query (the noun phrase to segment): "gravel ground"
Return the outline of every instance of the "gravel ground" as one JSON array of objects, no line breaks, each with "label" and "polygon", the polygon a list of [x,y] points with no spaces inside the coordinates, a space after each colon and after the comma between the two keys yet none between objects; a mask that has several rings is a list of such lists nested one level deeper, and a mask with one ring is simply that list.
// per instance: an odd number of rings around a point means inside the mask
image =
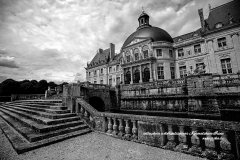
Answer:
[{"label": "gravel ground", "polygon": [[176,152],[166,150],[132,142],[120,140],[106,135],[94,132],[88,134],[73,138],[54,144],[44,147],[28,152],[18,155],[14,150],[6,137],[0,128],[0,160],[203,160],[203,158],[194,157],[189,155],[183,154]]}]

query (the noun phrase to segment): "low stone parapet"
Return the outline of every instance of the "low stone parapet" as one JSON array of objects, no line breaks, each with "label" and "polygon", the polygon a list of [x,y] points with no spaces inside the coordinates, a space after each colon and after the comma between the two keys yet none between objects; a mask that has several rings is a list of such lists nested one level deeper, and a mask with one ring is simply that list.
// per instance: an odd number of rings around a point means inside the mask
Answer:
[{"label": "low stone parapet", "polygon": [[79,114],[92,129],[121,139],[133,141],[171,150],[208,158],[213,159],[235,159],[240,158],[240,122],[224,121],[181,118],[165,117],[160,117],[140,115],[135,115],[114,113],[98,112],[82,98],[77,98],[76,103],[77,108],[75,113]]}]

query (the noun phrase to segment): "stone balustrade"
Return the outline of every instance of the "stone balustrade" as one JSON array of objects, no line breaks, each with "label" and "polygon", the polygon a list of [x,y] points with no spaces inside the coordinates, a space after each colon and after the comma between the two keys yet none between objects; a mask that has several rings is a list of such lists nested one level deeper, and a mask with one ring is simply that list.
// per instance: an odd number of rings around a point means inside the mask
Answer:
[{"label": "stone balustrade", "polygon": [[166,117],[160,117],[141,115],[134,115],[114,113],[99,112],[90,105],[82,98],[78,98],[76,101],[76,107],[77,105],[76,113],[79,114],[92,129],[122,139],[129,140],[154,146],[180,152],[186,153],[211,159],[233,159],[240,158],[240,123],[231,121],[207,120],[182,118]]},{"label": "stone balustrade", "polygon": [[45,94],[15,94],[11,95],[11,101],[18,100],[24,100],[39,99],[45,99]]}]

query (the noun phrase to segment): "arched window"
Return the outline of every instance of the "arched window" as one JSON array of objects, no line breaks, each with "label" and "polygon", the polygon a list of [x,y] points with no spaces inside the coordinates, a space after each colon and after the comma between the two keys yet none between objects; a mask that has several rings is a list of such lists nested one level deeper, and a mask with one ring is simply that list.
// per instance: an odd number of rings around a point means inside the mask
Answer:
[{"label": "arched window", "polygon": [[139,56],[139,49],[138,48],[134,50],[134,57],[135,61],[138,61],[140,59]]},{"label": "arched window", "polygon": [[133,82],[135,83],[139,83],[140,77],[140,72],[137,68],[134,73]]},{"label": "arched window", "polygon": [[143,49],[143,54],[144,58],[148,58],[148,46],[144,46]]},{"label": "arched window", "polygon": [[131,78],[131,72],[129,71],[127,71],[125,75],[125,84],[130,84]]},{"label": "arched window", "polygon": [[126,59],[127,63],[131,61],[130,52],[127,52],[126,55]]},{"label": "arched window", "polygon": [[150,76],[150,71],[148,67],[146,67],[143,72],[143,82],[149,82]]}]

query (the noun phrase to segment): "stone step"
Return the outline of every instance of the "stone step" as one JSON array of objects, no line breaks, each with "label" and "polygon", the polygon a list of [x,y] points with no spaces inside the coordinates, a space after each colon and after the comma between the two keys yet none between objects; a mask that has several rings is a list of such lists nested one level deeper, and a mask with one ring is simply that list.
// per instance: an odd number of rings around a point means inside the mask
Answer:
[{"label": "stone step", "polygon": [[34,99],[36,100],[32,99],[34,100],[21,100],[11,101],[14,102],[29,102],[44,103],[62,103],[62,100],[60,99]]},{"label": "stone step", "polygon": [[67,110],[67,107],[55,105],[50,105],[38,104],[24,103],[7,103],[7,105],[21,105],[33,107],[42,108],[50,109],[63,110]]},{"label": "stone step", "polygon": [[0,127],[6,135],[7,137],[10,141],[13,147],[16,151],[18,154],[22,153],[38,148],[52,144],[58,142],[74,137],[89,133],[92,131],[89,128],[83,129],[68,133],[59,135],[57,136],[46,139],[41,140],[36,142],[29,143],[26,139],[21,136],[5,121],[0,117]]},{"label": "stone step", "polygon": [[75,131],[88,128],[88,126],[84,124],[80,124],[80,125],[72,127],[69,127],[62,129],[47,133],[39,133],[34,130],[33,129],[26,126],[20,122],[14,119],[10,116],[9,116],[3,112],[0,111],[0,116],[20,134],[24,137],[30,142],[34,142],[38,141],[52,137],[57,136],[63,134],[64,134]]},{"label": "stone step", "polygon": [[63,110],[59,109],[61,110],[54,109],[42,108],[41,106],[41,108],[34,106],[33,108],[33,106],[18,104],[9,104],[6,106],[14,106],[27,109],[38,111],[41,111],[49,113],[57,114],[61,114],[70,113],[70,110]]},{"label": "stone step", "polygon": [[71,113],[61,114],[52,114],[44,112],[36,111],[28,109],[26,109],[14,106],[2,105],[2,106],[6,108],[16,110],[14,111],[19,111],[34,115],[36,115],[47,118],[53,119],[57,119],[71,117],[75,116],[76,115]]},{"label": "stone step", "polygon": [[25,118],[17,114],[11,112],[5,109],[1,108],[0,107],[0,111],[4,112],[4,113],[27,126],[35,130],[40,133],[44,133],[61,129],[69,127],[73,127],[81,124],[84,122],[77,120],[68,122],[64,122],[56,124],[48,125],[39,123],[30,119]]},{"label": "stone step", "polygon": [[62,110],[66,110],[67,108],[68,107],[60,106],[56,106],[48,105],[34,104],[24,104],[20,103],[20,105],[31,106],[31,107],[44,108],[51,109]]},{"label": "stone step", "polygon": [[14,102],[8,102],[8,104],[32,104],[45,105],[59,106],[63,105],[61,104],[63,103],[58,103],[44,102],[18,102],[12,101]]}]

